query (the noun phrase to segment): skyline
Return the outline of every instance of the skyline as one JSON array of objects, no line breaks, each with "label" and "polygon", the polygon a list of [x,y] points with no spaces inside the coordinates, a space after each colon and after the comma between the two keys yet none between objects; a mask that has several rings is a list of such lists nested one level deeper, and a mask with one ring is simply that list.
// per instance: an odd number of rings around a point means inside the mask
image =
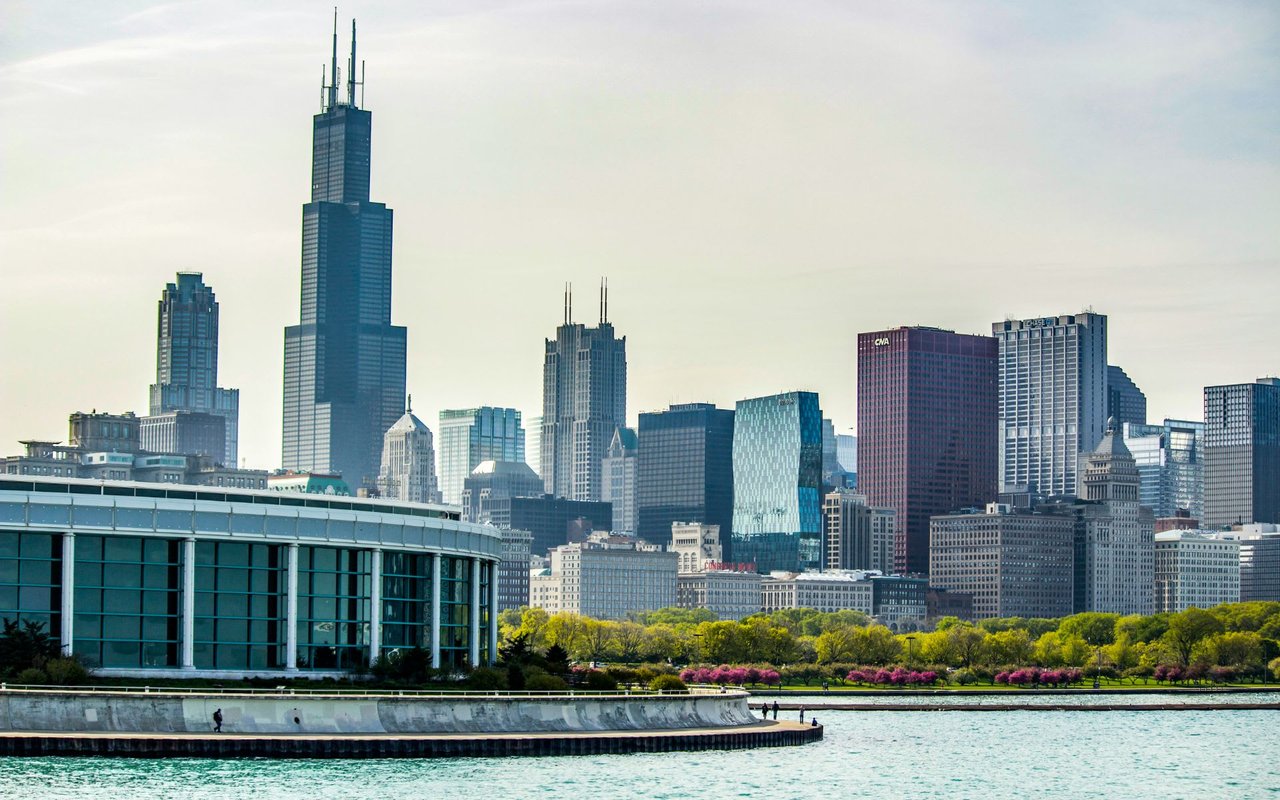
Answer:
[{"label": "skyline", "polygon": [[[672,19],[670,6],[576,16],[583,8],[521,4],[417,18],[409,5],[340,8],[360,21],[361,56],[368,62],[366,108],[375,113],[373,192],[399,213],[392,323],[409,327],[408,390],[433,431],[441,408],[515,406],[528,419],[541,413],[540,353],[560,320],[563,282],[587,289],[585,323],[593,322],[592,288],[605,275],[613,286],[610,318],[630,341],[628,419],[674,402],[708,401],[730,409],[737,400],[799,389],[814,390],[841,433],[854,427],[856,334],[901,325],[930,325],[986,335],[995,320],[1075,313],[1088,305],[1110,318],[1109,362],[1124,368],[1149,398],[1149,419],[1203,419],[1201,388],[1277,373],[1274,298],[1280,287],[1280,152],[1275,138],[1280,59],[1265,47],[1280,27],[1276,13],[1239,4],[1213,13],[1104,11],[1077,27],[1003,8],[973,20],[941,7],[842,11],[805,5],[795,20],[764,6],[707,8]],[[8,264],[0,343],[40,340],[39,350],[1,347],[0,439],[65,438],[66,415],[75,410],[143,411],[154,372],[154,302],[176,271],[201,271],[221,304],[220,383],[242,390],[241,453],[250,467],[280,467],[282,329],[298,318],[298,207],[306,198],[310,131],[332,20],[318,9],[262,12],[195,2],[124,12],[147,4],[105,4],[87,11],[83,25],[102,24],[117,37],[93,37],[52,10],[18,7],[32,27],[0,35],[0,107],[19,122],[5,132],[0,263]],[[1045,108],[1035,76],[1057,78],[1061,109]],[[1011,288],[1046,287],[1047,293],[1016,297],[996,281],[1024,263]],[[1091,73],[1119,57],[1132,73]],[[23,36],[34,30],[52,43],[42,52]],[[527,25],[547,27],[549,42],[527,34]],[[857,80],[836,86],[829,65]],[[622,36],[611,50],[591,34]],[[953,134],[930,143],[937,126]]]}]

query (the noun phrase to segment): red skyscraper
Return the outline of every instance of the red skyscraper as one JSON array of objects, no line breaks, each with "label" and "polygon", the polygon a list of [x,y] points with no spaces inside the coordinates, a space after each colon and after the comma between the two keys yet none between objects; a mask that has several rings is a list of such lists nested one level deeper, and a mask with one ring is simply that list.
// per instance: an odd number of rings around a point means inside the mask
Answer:
[{"label": "red skyscraper", "polygon": [[870,505],[893,507],[897,513],[893,564],[898,573],[927,572],[929,566],[929,517],[996,500],[998,465],[998,343],[994,337],[961,334],[929,327],[904,327],[858,335],[857,377],[858,491],[866,496]]}]

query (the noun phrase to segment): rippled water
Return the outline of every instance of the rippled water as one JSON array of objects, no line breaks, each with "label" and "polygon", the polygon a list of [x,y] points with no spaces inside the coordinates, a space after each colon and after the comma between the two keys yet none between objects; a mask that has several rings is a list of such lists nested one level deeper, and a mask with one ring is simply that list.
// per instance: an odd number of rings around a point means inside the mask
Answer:
[{"label": "rippled water", "polygon": [[1095,694],[1087,690],[1058,694],[1035,694],[1028,692],[1010,690],[995,694],[979,694],[955,691],[925,694],[879,695],[859,693],[828,693],[771,695],[751,698],[751,702],[808,703],[828,705],[861,705],[876,704],[899,705],[1004,705],[1012,703],[1022,705],[1163,705],[1186,704],[1241,704],[1280,703],[1280,692],[1200,693],[1144,693],[1136,692]]},{"label": "rippled water", "polygon": [[808,746],[744,751],[565,758],[323,761],[210,760],[0,759],[0,798],[135,800],[209,798],[222,800],[434,798],[683,798],[969,798],[995,800],[1010,798],[1280,798],[1280,711],[1028,712],[836,712],[821,712],[827,738]]}]

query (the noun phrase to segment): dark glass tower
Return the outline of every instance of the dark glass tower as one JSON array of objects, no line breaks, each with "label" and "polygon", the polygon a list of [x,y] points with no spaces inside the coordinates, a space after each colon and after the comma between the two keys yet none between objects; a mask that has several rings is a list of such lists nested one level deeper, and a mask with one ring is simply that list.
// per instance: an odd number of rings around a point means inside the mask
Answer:
[{"label": "dark glass tower", "polygon": [[[201,272],[179,272],[175,282],[167,284],[160,299],[158,313],[156,382],[150,386],[149,414],[153,417],[179,412],[194,412],[222,417],[225,421],[225,451],[213,455],[227,466],[233,467],[237,464],[238,390],[218,388],[219,306],[212,288],[203,282]],[[167,451],[143,435],[142,447],[155,451]]]},{"label": "dark glass tower", "polygon": [[1280,378],[1259,378],[1255,383],[1211,386],[1204,388],[1204,404],[1206,428],[1204,452],[1204,526],[1212,528],[1241,523],[1280,523]]},{"label": "dark glass tower", "polygon": [[333,81],[326,88],[322,112],[314,117],[311,201],[303,207],[301,298],[300,324],[285,329],[283,435],[283,467],[291,470],[341,474],[352,487],[374,488],[378,473],[383,435],[404,411],[406,370],[406,328],[390,324],[391,295],[392,213],[384,204],[369,202],[371,114],[356,106],[356,69],[355,25],[353,21],[346,103],[338,102],[336,23],[334,32]]},{"label": "dark glass tower", "polygon": [[639,414],[637,480],[638,534],[649,542],[670,542],[672,522],[696,522],[719,525],[722,546],[730,541],[733,512],[733,445],[734,413],[733,409],[719,409],[706,402],[670,406],[668,411]]}]

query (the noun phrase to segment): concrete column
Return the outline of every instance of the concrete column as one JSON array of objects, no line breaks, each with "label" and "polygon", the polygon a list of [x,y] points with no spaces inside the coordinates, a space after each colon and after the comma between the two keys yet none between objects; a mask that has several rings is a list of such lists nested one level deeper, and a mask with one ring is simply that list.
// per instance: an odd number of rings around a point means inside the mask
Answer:
[{"label": "concrete column", "polygon": [[287,546],[287,580],[286,623],[286,662],[285,667],[287,671],[297,671],[297,664],[298,639],[297,634],[298,610],[298,567],[299,545],[294,543]]},{"label": "concrete column", "polygon": [[75,533],[67,532],[62,535],[60,599],[60,615],[61,623],[60,642],[62,655],[68,657],[73,654],[75,571]]},{"label": "concrete column", "polygon": [[480,618],[480,610],[481,594],[480,583],[481,567],[479,558],[471,558],[471,578],[469,652],[468,660],[472,667],[479,666],[480,640],[481,631]]},{"label": "concrete column", "polygon": [[383,555],[381,549],[376,548],[371,551],[371,575],[369,637],[369,663],[372,667],[380,655],[381,639],[382,567]]},{"label": "concrete column", "polygon": [[441,611],[440,607],[441,595],[441,557],[440,553],[434,553],[432,558],[431,607],[431,662],[433,668],[439,668],[441,664],[440,634],[441,628]]},{"label": "concrete column", "polygon": [[182,556],[182,580],[181,643],[181,669],[194,670],[194,628],[195,606],[195,538],[188,537],[183,541]]},{"label": "concrete column", "polygon": [[499,561],[490,561],[489,609],[489,629],[488,634],[489,638],[488,665],[496,664],[497,657],[499,633],[498,626],[498,608],[499,588],[498,584],[499,570]]}]

